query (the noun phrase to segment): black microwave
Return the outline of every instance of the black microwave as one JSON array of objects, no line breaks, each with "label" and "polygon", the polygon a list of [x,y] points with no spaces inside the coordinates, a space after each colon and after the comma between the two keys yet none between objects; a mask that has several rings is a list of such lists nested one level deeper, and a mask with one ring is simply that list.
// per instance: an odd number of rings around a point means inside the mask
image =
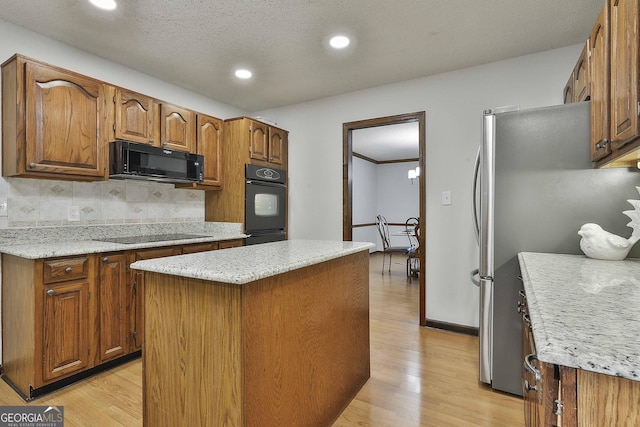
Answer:
[{"label": "black microwave", "polygon": [[178,150],[174,150],[122,140],[110,142],[109,153],[109,177],[117,179],[137,179],[171,183],[183,183],[202,182],[204,178],[203,168],[204,164],[204,156]]}]

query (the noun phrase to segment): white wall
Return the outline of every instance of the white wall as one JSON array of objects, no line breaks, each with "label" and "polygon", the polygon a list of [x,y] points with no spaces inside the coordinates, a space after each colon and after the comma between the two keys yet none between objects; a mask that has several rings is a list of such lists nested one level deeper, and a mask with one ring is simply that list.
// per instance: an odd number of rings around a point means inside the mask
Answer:
[{"label": "white wall", "polygon": [[[362,224],[373,223],[377,214],[377,193],[378,183],[377,168],[376,164],[361,159],[353,156],[352,196],[353,214],[353,224]],[[375,225],[366,227],[357,227],[352,230],[352,237],[354,241],[370,242],[379,245],[380,239]],[[372,252],[379,250],[378,248],[374,248],[369,251]]]},{"label": "white wall", "polygon": [[[582,49],[582,44],[457,71],[266,111],[259,113],[289,130],[290,234],[291,238],[342,239],[342,124],[346,122],[426,110],[426,168],[424,172],[426,181],[426,311],[428,319],[470,326],[478,326],[478,290],[469,282],[469,272],[476,266],[478,253],[471,222],[471,188],[472,170],[477,147],[481,140],[481,116],[484,109],[496,106],[518,104],[524,109],[561,103],[563,87]],[[441,206],[441,191],[451,190],[453,206]]]},{"label": "white wall", "polygon": [[[379,214],[384,215],[389,223],[404,223],[408,217],[419,217],[419,185],[417,179],[412,183],[407,176],[408,169],[414,169],[418,166],[418,162],[410,162],[383,164],[376,164],[354,157],[353,162],[352,190],[353,224],[365,224],[375,222],[375,217]],[[352,235],[354,241],[372,242],[377,246],[370,251],[382,251],[382,244],[376,226],[354,228]],[[407,237],[391,235],[391,246],[409,244]],[[391,226],[389,230],[392,234],[405,228]]]},{"label": "white wall", "polygon": [[[8,199],[8,217],[0,217],[0,228],[51,226],[67,225],[67,206],[80,206],[81,222],[76,224],[100,224],[178,221],[204,221],[204,195],[202,191],[173,189],[173,185],[111,180],[107,182],[83,183],[79,182],[9,178],[0,178],[0,197]],[[0,19],[0,63],[8,59],[14,54],[18,53],[166,101],[221,118],[227,118],[247,114],[245,112],[115,63],[76,49],[4,21]]]}]

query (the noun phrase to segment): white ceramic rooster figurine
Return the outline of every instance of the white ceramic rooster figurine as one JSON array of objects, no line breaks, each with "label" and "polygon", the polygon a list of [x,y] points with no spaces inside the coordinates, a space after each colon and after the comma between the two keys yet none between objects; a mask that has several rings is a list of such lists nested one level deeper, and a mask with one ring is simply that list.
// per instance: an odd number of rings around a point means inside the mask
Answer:
[{"label": "white ceramic rooster figurine", "polygon": [[[605,260],[622,260],[627,256],[633,246],[640,238],[640,200],[627,200],[635,209],[622,212],[632,220],[626,225],[633,229],[631,237],[627,239],[603,230],[599,225],[592,223],[588,223],[583,225],[578,233],[581,237],[580,246],[585,255],[591,258]],[[640,186],[635,188],[640,194]]]}]

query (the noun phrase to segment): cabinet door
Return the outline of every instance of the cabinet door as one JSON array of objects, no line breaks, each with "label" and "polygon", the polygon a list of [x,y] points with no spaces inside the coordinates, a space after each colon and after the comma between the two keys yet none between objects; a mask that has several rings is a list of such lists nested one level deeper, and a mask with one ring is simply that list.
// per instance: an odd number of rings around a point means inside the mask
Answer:
[{"label": "cabinet door", "polygon": [[89,302],[89,281],[78,281],[43,287],[43,335],[42,339],[43,351],[42,379],[44,383],[78,372],[89,367],[90,349],[89,339],[90,335]]},{"label": "cabinet door", "polygon": [[217,250],[218,248],[218,242],[208,242],[204,243],[198,243],[187,245],[182,246],[182,254],[189,254],[208,251]]},{"label": "cabinet door", "polygon": [[222,158],[223,132],[223,120],[204,115],[198,115],[197,120],[197,152],[204,156],[204,178],[203,185],[207,185],[220,186],[222,182]]},{"label": "cabinet door", "polygon": [[609,142],[609,82],[610,78],[609,47],[609,16],[608,1],[600,13],[590,36],[591,94],[591,160],[595,161],[602,158],[611,152],[611,146]]},{"label": "cabinet door", "polygon": [[[130,351],[136,351],[142,349],[144,341],[144,272],[136,270],[131,270],[130,291],[131,298],[129,302],[130,311],[129,314],[129,332],[131,339]],[[181,254],[181,247],[166,247],[164,248],[156,248],[152,249],[135,251],[130,261],[133,262],[140,260],[150,259],[177,255]]]},{"label": "cabinet door", "polygon": [[575,102],[582,102],[590,99],[590,90],[589,67],[589,55],[588,53],[589,41],[587,40],[580,56],[573,71],[574,83],[573,85],[574,97]]},{"label": "cabinet door", "polygon": [[268,125],[254,121],[249,121],[250,148],[250,158],[258,160],[268,160]]},{"label": "cabinet door", "polygon": [[[532,388],[537,386],[534,374],[523,365],[522,377],[524,408],[525,427],[533,427],[538,425],[537,415],[537,397],[536,390]],[[522,351],[524,356],[535,354],[535,346],[527,313],[523,313],[522,334]]]},{"label": "cabinet door", "polygon": [[573,72],[569,77],[569,78],[563,90],[563,103],[565,104],[569,104],[575,102],[574,97],[574,79]]},{"label": "cabinet door", "polygon": [[100,272],[98,288],[99,298],[99,360],[103,362],[126,354],[128,349],[126,314],[127,308],[126,257],[124,253],[107,254],[102,257],[99,267]]},{"label": "cabinet door", "polygon": [[124,89],[117,89],[115,97],[115,137],[118,139],[126,140],[153,145],[154,140],[153,135],[153,99],[149,97]]},{"label": "cabinet door", "polygon": [[241,239],[234,239],[232,240],[220,241],[218,245],[219,250],[220,249],[225,249],[230,248],[239,247],[243,246],[243,240]]},{"label": "cabinet door", "polygon": [[62,174],[80,177],[84,176],[105,178],[106,169],[105,158],[106,140],[103,115],[104,83],[74,74],[51,68],[41,64],[26,62],[25,67],[26,113],[25,121],[26,133],[26,162],[25,167],[26,173],[32,172]]},{"label": "cabinet door", "polygon": [[282,165],[284,161],[284,155],[286,148],[286,143],[287,135],[285,131],[277,128],[269,127],[269,134],[268,161],[277,165]]},{"label": "cabinet door", "polygon": [[639,17],[638,0],[611,0],[611,9],[610,14],[611,28],[611,131],[612,149],[617,149],[640,136],[638,116],[639,111],[638,102],[638,85],[639,47],[640,37],[638,25]]},{"label": "cabinet door", "polygon": [[166,148],[196,153],[196,124],[195,120],[196,116],[193,111],[169,104],[160,104],[161,132],[161,145]]}]

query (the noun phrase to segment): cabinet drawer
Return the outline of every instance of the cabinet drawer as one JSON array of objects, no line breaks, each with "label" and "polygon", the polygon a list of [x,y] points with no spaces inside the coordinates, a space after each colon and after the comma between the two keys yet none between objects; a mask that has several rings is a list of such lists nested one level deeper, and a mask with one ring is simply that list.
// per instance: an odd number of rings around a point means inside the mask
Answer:
[{"label": "cabinet drawer", "polygon": [[80,257],[55,259],[45,260],[43,264],[43,283],[48,284],[63,281],[79,279],[88,277],[89,262],[87,256],[82,256]]}]

